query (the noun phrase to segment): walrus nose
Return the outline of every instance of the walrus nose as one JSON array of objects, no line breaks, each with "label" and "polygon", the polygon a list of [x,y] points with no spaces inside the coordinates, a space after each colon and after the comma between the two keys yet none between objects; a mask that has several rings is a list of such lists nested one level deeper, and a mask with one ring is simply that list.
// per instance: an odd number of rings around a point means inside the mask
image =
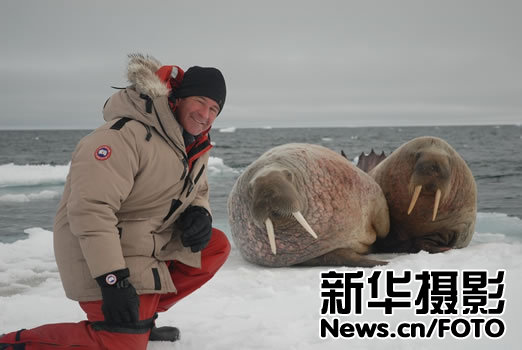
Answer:
[{"label": "walrus nose", "polygon": [[442,171],[438,163],[431,161],[424,161],[426,162],[421,162],[417,163],[415,167],[415,171],[420,174],[426,176],[438,176],[442,175]]},{"label": "walrus nose", "polygon": [[432,183],[428,183],[423,186],[426,191],[431,193],[435,193],[436,192],[438,188],[436,184]]}]

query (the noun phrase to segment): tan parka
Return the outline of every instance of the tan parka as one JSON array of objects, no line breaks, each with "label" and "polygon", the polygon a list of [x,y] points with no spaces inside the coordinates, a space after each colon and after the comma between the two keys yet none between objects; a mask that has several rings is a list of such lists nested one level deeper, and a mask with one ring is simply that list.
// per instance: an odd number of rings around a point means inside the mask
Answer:
[{"label": "tan parka", "polygon": [[[129,268],[131,282],[139,294],[176,292],[175,283],[171,279],[165,261],[177,260],[194,267],[200,267],[200,253],[194,253],[181,245],[180,232],[174,222],[189,205],[201,206],[209,210],[207,173],[208,151],[196,160],[189,172],[181,127],[175,119],[168,103],[169,88],[154,74],[161,64],[153,58],[134,54],[129,61],[128,76],[132,85],[116,93],[107,101],[103,112],[106,123],[81,140],[74,151],[63,194],[54,223],[54,250],[62,282],[67,296],[76,301],[101,300],[101,292],[94,278],[118,269]],[[126,123],[122,123],[122,117],[131,118]]]}]

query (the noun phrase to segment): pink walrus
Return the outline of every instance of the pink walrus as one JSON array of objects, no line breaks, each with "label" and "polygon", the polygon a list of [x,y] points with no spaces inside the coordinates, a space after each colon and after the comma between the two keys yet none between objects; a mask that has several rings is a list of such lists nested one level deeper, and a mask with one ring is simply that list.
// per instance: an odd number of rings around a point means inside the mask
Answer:
[{"label": "pink walrus", "polygon": [[250,262],[266,266],[275,267],[297,265],[339,265],[369,267],[385,263],[364,256],[378,237],[383,239],[389,231],[389,217],[387,204],[380,186],[367,174],[330,149],[317,145],[295,143],[275,147],[266,152],[250,165],[237,180],[228,198],[228,214],[233,239],[242,256]]}]

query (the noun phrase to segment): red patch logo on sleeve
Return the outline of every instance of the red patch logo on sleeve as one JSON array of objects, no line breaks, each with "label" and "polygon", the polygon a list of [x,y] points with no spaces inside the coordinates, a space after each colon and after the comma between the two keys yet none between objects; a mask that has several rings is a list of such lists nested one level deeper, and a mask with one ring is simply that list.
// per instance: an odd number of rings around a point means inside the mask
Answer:
[{"label": "red patch logo on sleeve", "polygon": [[110,147],[107,145],[103,145],[99,147],[98,147],[95,152],[94,154],[96,159],[99,160],[104,160],[108,159],[111,155],[112,151]]}]

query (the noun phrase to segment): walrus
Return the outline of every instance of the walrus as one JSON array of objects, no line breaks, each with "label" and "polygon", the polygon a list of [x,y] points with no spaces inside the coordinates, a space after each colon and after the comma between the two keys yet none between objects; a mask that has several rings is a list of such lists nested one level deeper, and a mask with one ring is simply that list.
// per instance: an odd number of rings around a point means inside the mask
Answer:
[{"label": "walrus", "polygon": [[[371,169],[366,169],[381,187],[387,200],[390,216],[390,231],[386,238],[376,242],[377,252],[416,252],[423,250],[433,253],[445,251],[449,249],[466,247],[472,238],[475,226],[477,205],[477,187],[471,171],[461,156],[445,141],[439,138],[426,136],[417,138],[405,143],[376,165],[371,159],[364,159],[364,163],[375,167]],[[373,153],[370,158],[378,157]]]},{"label": "walrus", "polygon": [[228,214],[232,237],[241,254],[247,261],[264,266],[279,267],[296,265],[319,266],[356,266],[369,267],[386,263],[366,257],[377,237],[384,238],[389,231],[389,218],[387,204],[382,190],[370,176],[345,160],[340,154],[319,145],[293,143],[278,146],[269,150],[248,166],[236,181],[228,198]]}]

